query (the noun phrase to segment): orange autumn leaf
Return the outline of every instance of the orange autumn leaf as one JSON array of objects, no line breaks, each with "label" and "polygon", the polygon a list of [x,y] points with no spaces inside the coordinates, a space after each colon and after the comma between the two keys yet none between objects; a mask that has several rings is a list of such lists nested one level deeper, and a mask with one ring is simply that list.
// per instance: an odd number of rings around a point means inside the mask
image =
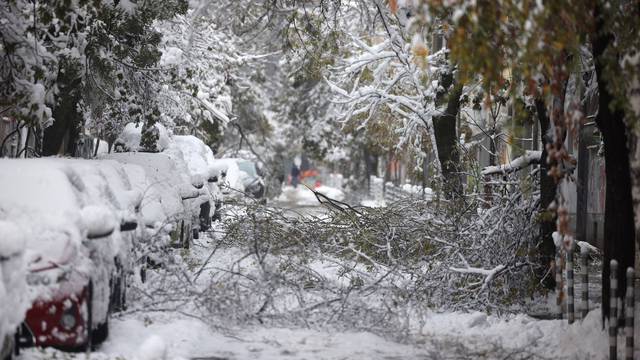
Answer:
[{"label": "orange autumn leaf", "polygon": [[389,6],[392,13],[395,14],[397,12],[398,8],[397,0],[389,0]]}]

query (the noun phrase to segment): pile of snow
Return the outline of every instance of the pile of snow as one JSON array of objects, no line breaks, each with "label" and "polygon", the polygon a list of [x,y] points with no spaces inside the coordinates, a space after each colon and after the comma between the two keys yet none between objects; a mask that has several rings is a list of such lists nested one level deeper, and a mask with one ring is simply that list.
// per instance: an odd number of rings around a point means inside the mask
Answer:
[{"label": "pile of snow", "polygon": [[[319,205],[318,200],[313,192],[303,185],[298,185],[297,187],[287,186],[283,187],[282,192],[276,200],[280,202],[308,206]],[[322,185],[314,189],[314,190],[332,199],[340,201],[344,200],[344,194],[341,190],[331,187]]]},{"label": "pile of snow", "polygon": [[166,345],[164,341],[160,336],[156,335],[152,335],[145,340],[140,347],[137,352],[137,356],[135,358],[138,360],[162,360],[167,359],[167,349]]},{"label": "pile of snow", "polygon": [[469,349],[479,353],[493,354],[498,349],[503,349],[505,354],[522,354],[524,358],[585,359],[608,359],[608,335],[603,329],[600,309],[589,312],[586,318],[571,325],[565,320],[538,320],[522,314],[505,317],[491,316],[481,312],[469,313],[450,313],[432,314],[425,319],[420,332],[427,338],[444,341],[454,339]]}]

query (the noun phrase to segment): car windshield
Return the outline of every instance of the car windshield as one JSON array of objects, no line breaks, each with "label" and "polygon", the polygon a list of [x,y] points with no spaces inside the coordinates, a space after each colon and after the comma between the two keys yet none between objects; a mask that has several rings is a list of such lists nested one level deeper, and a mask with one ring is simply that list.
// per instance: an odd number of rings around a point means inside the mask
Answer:
[{"label": "car windshield", "polygon": [[240,170],[246,173],[252,177],[257,177],[257,175],[254,164],[252,162],[248,161],[240,161],[237,163],[239,170]]}]

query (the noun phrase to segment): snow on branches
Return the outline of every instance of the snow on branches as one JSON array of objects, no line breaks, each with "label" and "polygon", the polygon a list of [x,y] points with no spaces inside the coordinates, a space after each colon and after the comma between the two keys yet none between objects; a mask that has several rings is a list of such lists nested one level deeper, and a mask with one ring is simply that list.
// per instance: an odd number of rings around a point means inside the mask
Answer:
[{"label": "snow on branches", "polygon": [[541,160],[542,151],[536,151],[526,150],[524,155],[518,157],[512,160],[510,163],[502,165],[485,167],[482,171],[482,175],[506,174],[518,171],[524,168],[533,164],[539,164]]},{"label": "snow on branches", "polygon": [[341,118],[348,123],[355,122],[357,127],[366,129],[372,120],[387,116],[392,119],[392,127],[396,135],[396,146],[400,148],[408,145],[418,150],[417,154],[423,154],[426,143],[433,155],[436,173],[440,172],[440,166],[433,119],[446,113],[446,104],[442,104],[443,95],[451,89],[452,85],[443,83],[442,76],[451,76],[455,68],[448,62],[448,50],[443,49],[430,55],[422,38],[417,33],[412,36],[404,22],[398,17],[390,13],[386,6],[376,2],[374,8],[381,20],[372,33],[354,32],[350,45],[352,54],[332,69],[328,82],[335,93],[335,102],[342,105]]}]

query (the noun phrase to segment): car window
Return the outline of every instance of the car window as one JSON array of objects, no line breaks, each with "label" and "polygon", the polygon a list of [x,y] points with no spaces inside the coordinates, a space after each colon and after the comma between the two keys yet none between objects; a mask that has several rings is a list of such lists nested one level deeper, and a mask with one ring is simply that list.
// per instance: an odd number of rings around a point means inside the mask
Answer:
[{"label": "car window", "polygon": [[253,163],[248,161],[240,161],[237,163],[239,170],[240,170],[244,172],[253,177],[257,177],[257,174]]}]

